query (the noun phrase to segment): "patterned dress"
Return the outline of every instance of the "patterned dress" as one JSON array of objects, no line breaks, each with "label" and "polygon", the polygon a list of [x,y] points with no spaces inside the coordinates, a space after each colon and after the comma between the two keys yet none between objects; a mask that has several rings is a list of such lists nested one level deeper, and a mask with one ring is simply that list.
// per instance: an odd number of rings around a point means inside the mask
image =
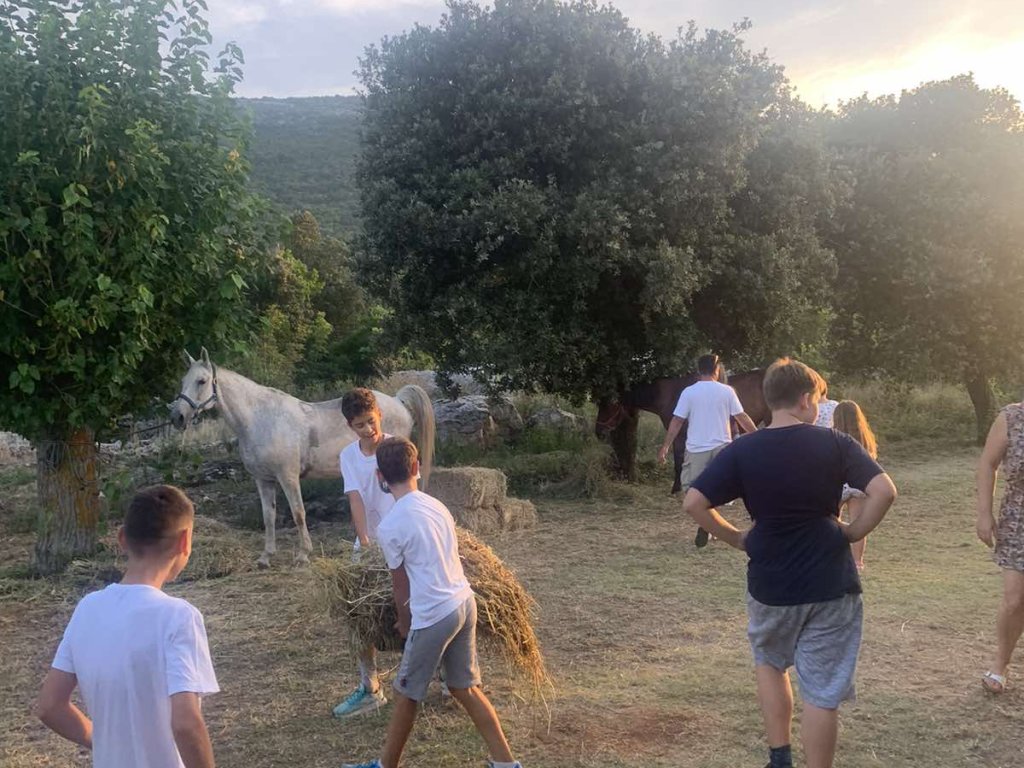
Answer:
[{"label": "patterned dress", "polygon": [[1001,502],[994,554],[995,563],[1002,568],[1024,572],[1024,402],[1008,406],[1004,409],[1008,427],[1008,445],[1003,464],[1005,475],[1005,494]]}]

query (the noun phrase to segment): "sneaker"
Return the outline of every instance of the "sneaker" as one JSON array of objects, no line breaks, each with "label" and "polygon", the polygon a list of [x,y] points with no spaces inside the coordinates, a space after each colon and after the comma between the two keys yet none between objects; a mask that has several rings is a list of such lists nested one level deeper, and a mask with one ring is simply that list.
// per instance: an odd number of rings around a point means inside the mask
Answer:
[{"label": "sneaker", "polygon": [[[335,718],[343,719],[357,715],[375,711],[388,702],[381,688],[371,694],[361,683],[358,688],[347,698],[333,709],[332,713]],[[373,766],[374,762],[365,765]]]},{"label": "sneaker", "polygon": [[698,530],[694,540],[694,543],[697,548],[704,548],[708,543],[710,536],[709,532],[702,528],[698,528]]},{"label": "sneaker", "polygon": [[381,764],[379,760],[375,760],[370,762],[355,764],[343,764],[340,768],[381,768]]}]

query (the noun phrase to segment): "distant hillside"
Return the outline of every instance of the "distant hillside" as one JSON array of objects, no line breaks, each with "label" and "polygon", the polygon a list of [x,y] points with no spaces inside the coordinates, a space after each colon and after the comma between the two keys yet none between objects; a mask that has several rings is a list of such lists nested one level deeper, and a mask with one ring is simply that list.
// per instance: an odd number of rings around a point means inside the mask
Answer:
[{"label": "distant hillside", "polygon": [[358,194],[354,178],[356,157],[359,149],[360,98],[354,96],[238,100],[251,116],[254,132],[251,158],[253,179],[258,191],[287,212],[306,208],[313,213],[325,231],[337,235],[346,234],[358,228]]}]

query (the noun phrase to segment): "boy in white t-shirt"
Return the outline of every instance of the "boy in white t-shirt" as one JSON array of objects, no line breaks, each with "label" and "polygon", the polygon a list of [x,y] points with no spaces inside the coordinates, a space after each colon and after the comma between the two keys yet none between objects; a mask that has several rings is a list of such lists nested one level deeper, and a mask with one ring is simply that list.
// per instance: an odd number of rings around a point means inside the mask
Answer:
[{"label": "boy in white t-shirt", "polygon": [[392,575],[399,630],[406,641],[402,659],[394,684],[395,702],[381,759],[346,768],[397,768],[417,715],[418,702],[423,699],[435,670],[442,665],[451,694],[465,708],[488,747],[492,768],[522,768],[513,758],[496,712],[481,688],[476,652],[476,602],[459,557],[454,519],[442,502],[417,490],[418,457],[415,445],[403,438],[389,438],[377,450],[378,476],[397,501],[378,529],[379,542]]},{"label": "boy in white t-shirt", "polygon": [[[376,540],[378,527],[394,504],[394,498],[381,489],[376,474],[377,466],[376,449],[387,436],[381,429],[381,414],[373,392],[365,388],[356,388],[343,395],[341,408],[349,426],[359,438],[345,447],[339,457],[345,492],[350,504],[352,521],[356,534],[353,559],[358,561],[361,551]],[[377,649],[371,646],[357,650],[360,684],[348,697],[333,709],[333,716],[343,719],[376,710],[387,702],[380,684],[377,666]]]},{"label": "boy in white t-shirt", "polygon": [[[730,386],[719,382],[721,367],[717,354],[706,354],[698,359],[699,380],[681,392],[662,446],[658,454],[658,460],[664,464],[668,451],[685,424],[687,429],[684,460],[680,475],[682,493],[684,497],[689,487],[725,446],[732,441],[731,418],[735,418],[745,433],[756,431],[756,426],[744,411],[736,393]],[[707,544],[710,535],[702,528],[698,528],[694,544],[700,548]]]},{"label": "boy in white t-shirt", "polygon": [[[40,693],[37,706],[38,716],[49,728],[70,741],[92,749],[95,768],[213,768],[212,745],[201,711],[201,697],[219,691],[209,652],[204,623],[200,612],[185,600],[166,595],[161,588],[183,570],[191,554],[194,509],[186,495],[174,486],[161,485],[141,490],[130,503],[118,539],[129,558],[123,581],[83,597],[72,615]],[[79,688],[88,716],[70,701],[75,686]]]}]

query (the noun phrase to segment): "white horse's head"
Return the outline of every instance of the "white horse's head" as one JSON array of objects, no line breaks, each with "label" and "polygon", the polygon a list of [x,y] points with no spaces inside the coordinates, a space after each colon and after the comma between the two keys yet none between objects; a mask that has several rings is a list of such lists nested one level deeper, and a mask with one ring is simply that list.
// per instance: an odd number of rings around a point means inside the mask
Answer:
[{"label": "white horse's head", "polygon": [[183,351],[183,360],[189,368],[181,382],[179,393],[171,405],[170,421],[178,430],[184,430],[192,420],[204,411],[214,408],[218,398],[216,376],[216,368],[210,360],[208,352],[204,346],[199,360],[194,359],[187,351]]}]

